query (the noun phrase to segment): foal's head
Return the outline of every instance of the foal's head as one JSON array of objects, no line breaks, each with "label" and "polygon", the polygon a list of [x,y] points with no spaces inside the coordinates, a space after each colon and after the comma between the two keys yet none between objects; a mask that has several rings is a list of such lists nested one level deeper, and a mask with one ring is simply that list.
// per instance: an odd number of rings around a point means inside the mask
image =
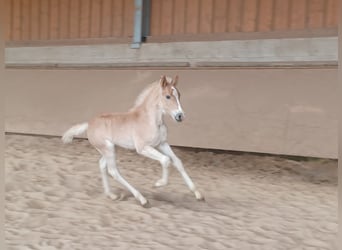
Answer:
[{"label": "foal's head", "polygon": [[178,80],[178,76],[177,76],[173,79],[167,78],[164,76],[162,76],[159,81],[161,88],[162,97],[161,98],[161,104],[164,112],[168,113],[175,121],[180,122],[184,119],[184,113],[180,103],[180,93],[176,87]]}]

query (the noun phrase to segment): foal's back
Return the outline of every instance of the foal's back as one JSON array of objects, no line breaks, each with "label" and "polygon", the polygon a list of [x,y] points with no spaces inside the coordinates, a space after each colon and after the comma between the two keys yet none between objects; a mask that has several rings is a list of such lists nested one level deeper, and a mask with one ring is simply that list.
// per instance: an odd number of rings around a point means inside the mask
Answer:
[{"label": "foal's back", "polygon": [[96,148],[101,150],[101,148],[107,146],[108,142],[112,143],[125,148],[133,149],[134,147],[133,134],[135,125],[137,122],[139,115],[137,112],[131,111],[130,112],[120,113],[107,113],[97,116],[90,120],[87,132],[88,139],[91,144]]}]

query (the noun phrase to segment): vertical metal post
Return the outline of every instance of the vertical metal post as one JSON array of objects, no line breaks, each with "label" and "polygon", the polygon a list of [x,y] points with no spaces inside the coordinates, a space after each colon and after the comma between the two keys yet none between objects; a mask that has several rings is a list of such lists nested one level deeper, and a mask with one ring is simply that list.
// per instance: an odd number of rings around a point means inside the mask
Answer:
[{"label": "vertical metal post", "polygon": [[138,49],[136,48],[140,48],[142,40],[142,36],[143,20],[143,0],[135,0],[135,8],[134,25],[133,40],[131,44],[131,48]]}]

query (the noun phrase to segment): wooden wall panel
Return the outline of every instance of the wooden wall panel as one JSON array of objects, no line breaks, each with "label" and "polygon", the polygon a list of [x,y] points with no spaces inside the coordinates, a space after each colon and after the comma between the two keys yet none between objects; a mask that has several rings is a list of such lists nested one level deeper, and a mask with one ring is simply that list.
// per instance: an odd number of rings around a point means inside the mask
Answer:
[{"label": "wooden wall panel", "polygon": [[173,0],[164,0],[162,1],[161,2],[161,10],[162,16],[160,24],[160,34],[163,35],[172,34],[173,26],[173,14],[174,16],[173,9]]},{"label": "wooden wall panel", "polygon": [[241,26],[241,30],[244,32],[251,32],[256,31],[256,24],[258,12],[258,9],[259,5],[258,0],[244,0],[243,3],[243,11],[241,14],[241,22],[242,22]]},{"label": "wooden wall panel", "polygon": [[21,5],[21,1],[19,0],[13,0],[12,7],[13,7],[12,12],[12,32],[13,32],[12,36],[13,40],[21,40],[22,35],[21,16],[21,12],[22,10]]},{"label": "wooden wall panel", "polygon": [[21,5],[22,3],[22,11],[21,20],[22,34],[21,38],[24,40],[29,40],[30,38],[30,4],[30,0],[22,0]]},{"label": "wooden wall panel", "polygon": [[100,37],[100,31],[101,27],[100,25],[101,11],[101,7],[102,1],[100,0],[92,0],[91,2],[91,6],[90,11],[91,9],[90,16],[90,21],[91,19],[90,26],[90,37],[95,38]]},{"label": "wooden wall panel", "polygon": [[50,18],[49,25],[50,39],[58,39],[59,37],[59,19],[60,9],[59,0],[50,0]]},{"label": "wooden wall panel", "polygon": [[5,9],[5,17],[4,22],[5,20],[5,38],[8,40],[12,40],[12,24],[11,20],[13,7],[12,9],[12,1],[6,1],[4,5]]},{"label": "wooden wall panel", "polygon": [[92,0],[81,0],[80,5],[80,38],[88,38],[90,35],[90,1]]},{"label": "wooden wall panel", "polygon": [[123,36],[124,20],[124,1],[122,0],[113,0],[112,17],[112,35],[115,37]]},{"label": "wooden wall panel", "polygon": [[[152,0],[151,19],[151,36],[157,36],[181,34],[204,34],[215,33],[238,32],[267,32],[293,30],[316,29],[337,27],[337,14],[336,10],[337,0]],[[169,26],[174,25],[172,29]]]},{"label": "wooden wall panel", "polygon": [[213,31],[211,32],[218,33],[223,33],[227,31],[226,29],[226,25],[228,16],[229,1],[223,0],[215,0],[215,3],[213,9]]},{"label": "wooden wall panel", "polygon": [[79,38],[80,34],[80,1],[83,1],[81,0],[69,0],[70,2],[69,23],[69,38]]},{"label": "wooden wall panel", "polygon": [[[39,40],[39,36],[40,18],[40,14],[39,10],[40,0],[31,0],[30,12],[31,16],[30,23],[30,40]],[[11,40],[20,40],[18,39],[14,39],[14,38]]]},{"label": "wooden wall panel", "polygon": [[185,22],[186,24],[185,16],[186,0],[174,0],[174,7],[173,29],[173,33],[178,34],[184,34],[185,32]]},{"label": "wooden wall panel", "polygon": [[307,26],[311,28],[322,28],[324,25],[324,19],[325,5],[327,1],[323,0],[310,0],[308,3],[308,13]]},{"label": "wooden wall panel", "polygon": [[70,13],[70,8],[69,3],[70,5],[70,0],[60,0],[60,23],[59,21],[60,29],[60,39],[67,39],[69,38],[70,22],[70,16],[69,11]]},{"label": "wooden wall panel", "polygon": [[306,21],[307,11],[306,0],[294,0],[291,2],[290,17],[290,29],[296,30],[305,29],[306,27]]},{"label": "wooden wall panel", "polygon": [[54,40],[65,39],[80,39],[110,37],[131,37],[133,33],[134,11],[134,0],[5,0],[6,12],[6,39],[10,41]]},{"label": "wooden wall panel", "polygon": [[289,28],[289,19],[288,21],[289,9],[290,1],[286,0],[274,0],[274,20],[272,30],[288,30]]},{"label": "wooden wall panel", "polygon": [[127,37],[132,37],[133,34],[134,18],[135,9],[134,2],[133,0],[122,0],[123,4],[124,4],[123,19],[122,23],[123,27],[123,31],[122,36]]},{"label": "wooden wall panel", "polygon": [[150,33],[152,36],[155,35],[159,35],[160,33],[160,28],[161,10],[161,1],[153,1],[151,4],[151,14]]},{"label": "wooden wall panel", "polygon": [[230,0],[229,3],[229,9],[227,15],[228,15],[227,22],[228,27],[227,31],[230,32],[237,32],[241,31],[241,15],[243,8],[243,0]]},{"label": "wooden wall panel", "polygon": [[268,32],[272,30],[273,26],[273,22],[274,18],[273,14],[274,0],[259,0],[259,8],[258,17],[256,21],[256,29],[261,32]]},{"label": "wooden wall panel", "polygon": [[41,0],[40,3],[40,39],[44,40],[48,40],[49,38],[49,1],[47,0]]},{"label": "wooden wall panel", "polygon": [[101,37],[111,37],[112,31],[112,17],[111,12],[112,14],[112,0],[103,0],[103,2],[101,12]]},{"label": "wooden wall panel", "polygon": [[[324,25],[326,27],[336,27],[336,26],[338,22],[338,9],[339,11],[338,4],[338,0],[327,0],[326,7]],[[341,2],[340,4],[342,4]]]},{"label": "wooden wall panel", "polygon": [[[200,0],[187,0],[187,3],[185,11],[187,12],[185,13],[186,19],[186,24],[185,29],[186,33],[190,34],[194,34],[198,33],[199,21],[199,20]],[[154,3],[154,1],[152,1],[152,6]],[[162,12],[160,15],[163,16]],[[154,14],[153,12],[152,15]]]},{"label": "wooden wall panel", "polygon": [[[329,28],[337,28],[337,6],[338,0],[151,0],[150,36],[166,36],[186,34],[190,35],[235,32],[265,32],[295,30],[311,30]],[[6,36],[7,40],[14,41],[74,39],[101,38],[105,37],[122,38],[129,38],[133,36],[134,16],[134,0],[6,0],[6,25],[7,29]]]},{"label": "wooden wall panel", "polygon": [[199,32],[202,33],[212,33],[213,28],[212,27],[212,26],[214,22],[213,18],[214,2],[213,0],[203,0],[199,2],[201,3],[200,4],[199,23]]}]

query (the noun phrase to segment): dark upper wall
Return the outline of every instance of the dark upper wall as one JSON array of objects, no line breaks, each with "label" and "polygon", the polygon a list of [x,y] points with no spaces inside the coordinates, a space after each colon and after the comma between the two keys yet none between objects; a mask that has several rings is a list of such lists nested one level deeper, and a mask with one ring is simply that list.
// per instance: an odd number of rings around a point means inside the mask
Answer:
[{"label": "dark upper wall", "polygon": [[299,30],[329,28],[337,27],[337,0],[201,0],[182,0],[166,1],[152,0],[151,31],[151,35],[197,34],[221,33],[230,32],[264,32],[290,30]]},{"label": "dark upper wall", "polygon": [[[260,32],[289,31],[297,30],[314,32],[323,29],[332,28],[337,30],[337,6],[338,0],[151,0],[151,18],[150,33],[151,37],[177,37],[181,41],[183,35],[191,35],[191,40],[195,40],[206,35],[208,36],[239,32],[245,33]],[[65,39],[113,38],[123,41],[129,42],[133,33],[134,15],[134,0],[6,0],[6,24],[7,29],[6,36],[8,41],[60,40]]]},{"label": "dark upper wall", "polygon": [[126,38],[131,37],[133,33],[134,7],[134,1],[120,0],[6,0],[7,26],[7,40],[13,41],[71,39],[79,39],[113,37]]}]

